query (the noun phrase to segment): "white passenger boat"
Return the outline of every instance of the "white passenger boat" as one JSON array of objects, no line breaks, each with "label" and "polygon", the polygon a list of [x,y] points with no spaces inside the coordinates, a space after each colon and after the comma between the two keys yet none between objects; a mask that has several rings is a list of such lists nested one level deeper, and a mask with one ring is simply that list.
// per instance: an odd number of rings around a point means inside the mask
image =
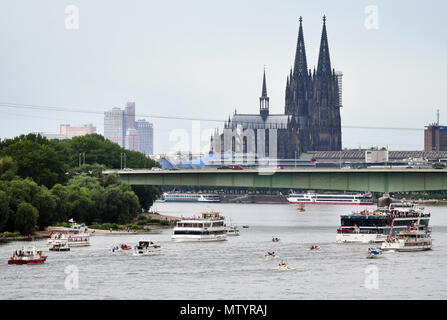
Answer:
[{"label": "white passenger boat", "polygon": [[90,234],[88,233],[88,229],[84,224],[80,225],[79,225],[74,222],[73,222],[67,236],[68,240],[68,243],[69,247],[89,246],[90,244]]},{"label": "white passenger boat", "polygon": [[408,230],[412,224],[418,223],[427,233],[429,230],[430,213],[424,213],[424,208],[414,204],[392,204],[385,208],[379,208],[373,211],[364,210],[359,212],[355,212],[345,215],[341,215],[341,226],[337,229],[336,242],[343,243],[341,242],[380,243],[386,241],[390,229],[394,235],[401,231]]},{"label": "white passenger boat", "polygon": [[161,248],[160,246],[153,243],[152,241],[148,240],[140,240],[138,244],[139,245],[134,246],[134,249],[133,256],[141,256],[156,255],[161,253]]},{"label": "white passenger boat", "polygon": [[290,194],[287,198],[288,202],[294,204],[317,204],[340,205],[372,205],[373,203],[372,194],[359,194],[361,193],[353,194],[324,194],[312,193],[308,192],[310,193]]},{"label": "white passenger boat", "polygon": [[381,250],[405,251],[417,251],[430,250],[432,247],[432,239],[420,225],[416,225],[408,230],[402,231],[393,238],[389,237],[386,242],[382,243]]},{"label": "white passenger boat", "polygon": [[217,194],[211,194],[189,193],[182,193],[170,192],[172,193],[164,192],[161,199],[165,202],[220,202],[220,196]]},{"label": "white passenger boat", "polygon": [[202,212],[200,217],[196,217],[183,219],[176,224],[173,235],[172,235],[171,239],[176,242],[205,241],[220,241],[227,240],[227,232],[225,223],[225,219],[219,212],[211,211]]}]

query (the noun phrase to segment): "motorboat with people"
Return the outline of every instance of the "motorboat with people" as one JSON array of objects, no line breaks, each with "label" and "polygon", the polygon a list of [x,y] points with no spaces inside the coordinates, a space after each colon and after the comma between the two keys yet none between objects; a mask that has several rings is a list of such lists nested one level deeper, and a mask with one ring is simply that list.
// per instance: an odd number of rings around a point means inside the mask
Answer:
[{"label": "motorboat with people", "polygon": [[382,252],[383,251],[379,248],[375,248],[369,247],[371,248],[368,248],[367,254],[367,258],[376,258],[381,256]]},{"label": "motorboat with people", "polygon": [[272,242],[278,242],[281,240],[277,237],[272,236],[274,237],[272,237]]},{"label": "motorboat with people", "polygon": [[227,230],[225,222],[225,217],[221,216],[219,212],[209,210],[201,213],[200,217],[185,218],[177,222],[171,239],[176,242],[210,241],[222,241],[227,240]]},{"label": "motorboat with people", "polygon": [[277,254],[273,251],[271,252],[267,252],[265,255],[265,257],[275,257],[276,255]]},{"label": "motorboat with people", "polygon": [[300,212],[304,212],[305,210],[304,203],[300,203],[297,208],[297,211]]},{"label": "motorboat with people", "polygon": [[235,226],[231,225],[226,227],[227,236],[238,236],[240,235],[239,233],[239,229]]},{"label": "motorboat with people", "polygon": [[132,248],[132,246],[127,244],[121,244],[120,247],[122,250],[131,250]]},{"label": "motorboat with people", "polygon": [[227,236],[239,236],[239,230],[236,226],[231,223],[231,218],[229,223],[226,224],[226,228]]},{"label": "motorboat with people", "polygon": [[161,249],[160,245],[157,245],[153,242],[149,240],[140,240],[138,244],[134,248],[133,256],[141,256],[156,255],[161,253]]},{"label": "motorboat with people", "polygon": [[34,246],[31,246],[27,247],[23,247],[22,249],[18,250],[15,251],[8,261],[8,264],[40,264],[45,262],[47,257],[48,256],[43,256],[42,252],[41,250],[37,250]]},{"label": "motorboat with people", "polygon": [[402,231],[393,237],[389,236],[386,241],[382,243],[381,250],[397,251],[405,251],[409,252],[414,251],[421,251],[428,250],[432,249],[432,240],[430,234],[428,234],[423,226],[416,224],[413,226],[409,228],[411,229]]},{"label": "motorboat with people", "polygon": [[310,249],[313,250],[320,250],[320,247],[317,245],[312,245]]},{"label": "motorboat with people", "polygon": [[281,261],[278,265],[278,270],[282,271],[285,270],[289,270],[289,268],[288,264],[283,261]]}]

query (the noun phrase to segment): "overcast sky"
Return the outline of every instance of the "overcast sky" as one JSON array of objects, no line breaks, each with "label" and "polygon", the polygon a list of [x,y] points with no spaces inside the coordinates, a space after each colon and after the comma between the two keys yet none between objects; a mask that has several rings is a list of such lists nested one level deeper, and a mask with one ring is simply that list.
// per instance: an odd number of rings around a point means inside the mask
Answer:
[{"label": "overcast sky", "polygon": [[[309,67],[316,65],[320,41],[323,15],[327,15],[327,27],[332,67],[343,72],[343,93],[342,126],[392,127],[417,128],[422,130],[380,130],[343,128],[343,147],[387,146],[392,150],[423,150],[423,126],[436,121],[436,109],[440,109],[441,123],[447,124],[446,1],[287,1],[253,0],[200,1],[98,0],[67,1],[61,0],[2,0],[0,6],[0,137],[4,138],[35,131],[58,132],[60,123],[76,124],[93,123],[103,133],[103,112],[113,107],[124,107],[127,101],[136,101],[136,114],[227,120],[236,108],[239,113],[257,113],[264,65],[266,70],[271,113],[283,113],[286,78],[294,59],[297,37],[299,16],[303,16],[304,36]],[[173,150],[175,143],[170,135],[183,129],[189,131],[195,124],[190,121],[147,118],[154,125],[155,153]],[[75,108],[91,112],[65,112],[4,107],[4,103]],[[69,4],[79,8],[79,29],[72,29],[74,20],[67,20],[73,11],[64,12]],[[200,129],[222,127],[222,122],[200,122]],[[367,7],[372,5],[378,10],[376,16]]]}]

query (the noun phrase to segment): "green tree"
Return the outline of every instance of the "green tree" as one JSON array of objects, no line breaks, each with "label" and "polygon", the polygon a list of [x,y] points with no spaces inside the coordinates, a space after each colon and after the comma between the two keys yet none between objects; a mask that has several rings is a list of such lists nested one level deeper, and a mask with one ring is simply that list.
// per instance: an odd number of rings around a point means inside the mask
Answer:
[{"label": "green tree", "polygon": [[132,189],[137,196],[139,200],[140,207],[146,211],[150,209],[154,202],[156,200],[161,196],[162,192],[162,190],[157,186],[133,185]]},{"label": "green tree", "polygon": [[55,183],[67,181],[65,173],[68,168],[61,158],[61,155],[50,145],[46,139],[39,139],[32,135],[29,135],[20,139],[15,139],[11,141],[4,141],[0,150],[0,156],[10,156],[17,162],[18,168],[18,175],[24,178],[31,177],[37,184],[42,184],[48,187],[52,187]]},{"label": "green tree", "polygon": [[5,231],[10,214],[9,201],[7,194],[1,190],[0,191],[0,232],[1,232]]},{"label": "green tree", "polygon": [[32,205],[38,210],[39,214],[39,218],[37,223],[42,231],[48,226],[58,221],[57,211],[55,211],[56,207],[56,197],[43,185],[38,192],[34,196],[32,200]]},{"label": "green tree", "polygon": [[58,222],[63,222],[68,221],[71,217],[72,205],[69,199],[69,192],[68,187],[60,184],[55,184],[51,190],[51,192],[55,198],[56,205],[54,210],[56,214],[55,219]]},{"label": "green tree", "polygon": [[29,203],[23,201],[19,206],[17,212],[15,222],[15,227],[22,235],[26,235],[31,234],[34,230],[36,223],[37,223],[39,214],[37,209]]},{"label": "green tree", "polygon": [[15,178],[17,174],[18,168],[17,163],[11,158],[13,157],[5,156],[7,157],[0,158],[0,180],[11,180]]}]

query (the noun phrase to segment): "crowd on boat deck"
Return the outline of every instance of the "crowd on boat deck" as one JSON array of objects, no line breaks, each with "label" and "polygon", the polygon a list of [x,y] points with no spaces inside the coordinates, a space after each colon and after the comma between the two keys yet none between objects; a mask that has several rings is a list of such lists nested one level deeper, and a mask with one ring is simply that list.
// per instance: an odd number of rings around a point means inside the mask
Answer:
[{"label": "crowd on boat deck", "polygon": [[63,238],[64,234],[60,233],[53,234],[55,233],[51,232],[50,237],[52,239],[59,239]]},{"label": "crowd on boat deck", "polygon": [[[13,256],[17,257],[21,257],[25,256],[25,251],[20,250],[16,250],[13,254]],[[41,255],[41,251],[40,250],[35,252],[38,253],[36,254]]]},{"label": "crowd on boat deck", "polygon": [[425,214],[424,213],[413,210],[408,211],[390,210],[385,210],[387,211],[381,210],[369,211],[366,209],[359,212],[352,212],[352,215],[358,215],[379,216],[388,216],[393,215],[396,217],[407,217],[430,216],[430,214],[429,213]]}]

